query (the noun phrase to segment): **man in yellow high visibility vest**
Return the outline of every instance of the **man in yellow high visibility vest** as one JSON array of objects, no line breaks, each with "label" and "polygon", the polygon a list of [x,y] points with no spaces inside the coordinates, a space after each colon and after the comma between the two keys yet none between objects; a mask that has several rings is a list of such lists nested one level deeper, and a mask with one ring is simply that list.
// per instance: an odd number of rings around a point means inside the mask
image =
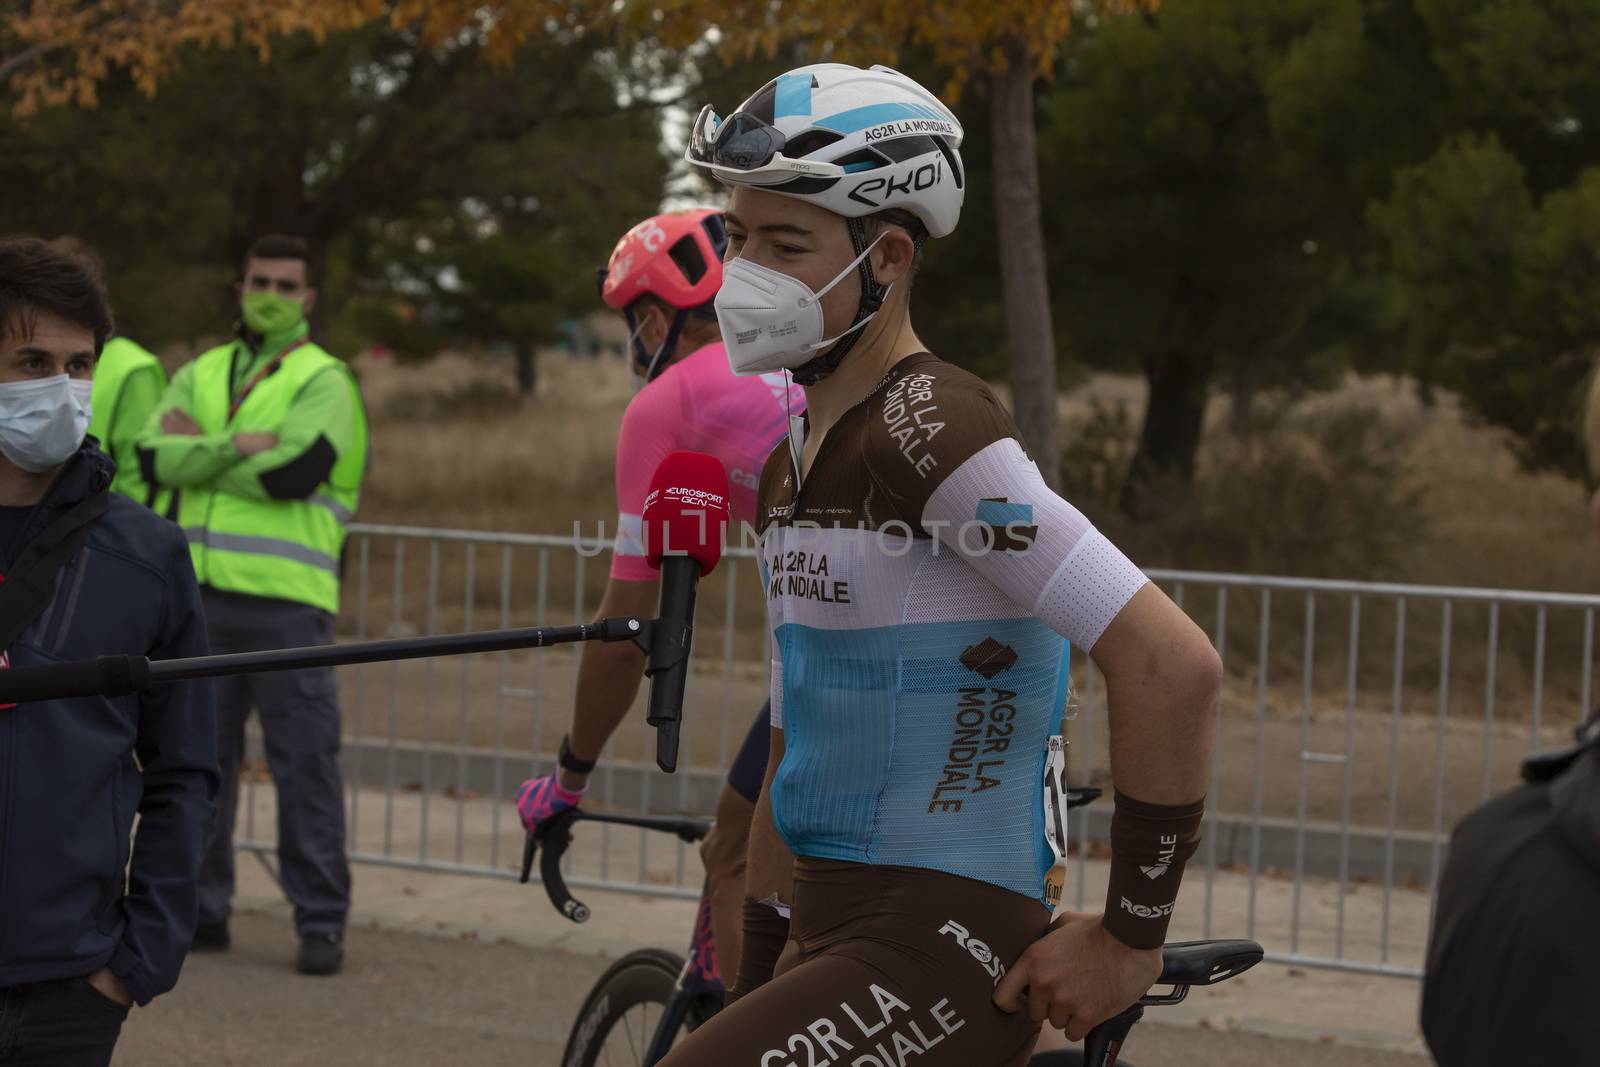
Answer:
[{"label": "man in yellow high visibility vest", "polygon": [[[96,365],[91,400],[92,418],[87,432],[100,442],[101,450],[117,464],[112,489],[165,515],[168,501],[142,472],[135,445],[148,418],[159,402],[168,381],[165,369],[157,357],[137,343],[123,336],[107,338]],[[84,265],[103,282],[107,265],[97,249],[78,237],[62,237],[52,244]]]},{"label": "man in yellow high visibility vest", "polygon": [[[310,249],[303,239],[272,234],[251,245],[239,291],[242,311],[237,340],[207,351],[177,372],[138,442],[143,469],[176,497],[171,509],[188,537],[214,653],[332,643],[340,589],[340,557],[367,462],[367,426],[359,391],[347,366],[311,341],[305,316],[317,298],[309,276]],[[301,941],[298,968],[306,974],[331,974],[341,969],[350,891],[339,764],[340,716],[334,672],[329,668],[220,678],[215,687],[223,788],[201,879],[197,949],[226,949],[234,875],[233,834],[246,719],[253,707],[260,715],[268,764],[278,793],[280,873]]]},{"label": "man in yellow high visibility vest", "polygon": [[91,405],[93,415],[89,430],[118,467],[111,488],[160,513],[165,513],[168,496],[146,478],[134,447],[150,414],[158,405],[167,383],[166,371],[158,358],[132,340],[114,336],[106,342],[96,367]]}]

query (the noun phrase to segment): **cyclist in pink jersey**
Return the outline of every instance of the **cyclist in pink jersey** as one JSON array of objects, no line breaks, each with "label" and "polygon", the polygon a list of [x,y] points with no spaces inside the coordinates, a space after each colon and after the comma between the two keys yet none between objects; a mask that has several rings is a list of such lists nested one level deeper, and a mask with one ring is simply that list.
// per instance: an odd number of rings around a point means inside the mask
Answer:
[{"label": "cyclist in pink jersey", "polygon": [[[756,492],[765,458],[786,435],[789,415],[804,411],[804,393],[782,373],[735,377],[722,346],[713,300],[721,284],[726,236],[721,212],[703,210],[656,216],[635,226],[620,240],[600,278],[602,300],[623,313],[630,330],[630,370],[638,392],[627,408],[619,436],[616,467],[618,523],[609,581],[596,617],[655,614],[659,575],[645,562],[640,521],[644,499],[657,464],[673,450],[690,449],[717,456],[728,470],[734,521],[754,523]],[[556,772],[524,782],[518,794],[518,812],[530,833],[546,819],[578,804],[604,746],[631,709],[643,675],[644,657],[633,645],[619,642],[583,646],[572,727],[562,744]],[[769,708],[762,707],[734,761],[718,802],[714,830],[702,847],[708,879],[696,932],[694,965],[701,978],[717,978],[716,958],[739,961],[745,882],[745,845],[767,758]]]},{"label": "cyclist in pink jersey", "polygon": [[645,562],[640,533],[640,513],[654,470],[671,450],[688,449],[708,453],[721,459],[729,476],[732,522],[754,524],[756,493],[763,464],[775,445],[784,439],[788,410],[797,415],[804,410],[804,393],[781,372],[746,378],[732,375],[721,339],[694,349],[643,388],[629,404],[619,436],[616,477],[619,523],[610,575],[613,581],[653,582],[658,574]]}]

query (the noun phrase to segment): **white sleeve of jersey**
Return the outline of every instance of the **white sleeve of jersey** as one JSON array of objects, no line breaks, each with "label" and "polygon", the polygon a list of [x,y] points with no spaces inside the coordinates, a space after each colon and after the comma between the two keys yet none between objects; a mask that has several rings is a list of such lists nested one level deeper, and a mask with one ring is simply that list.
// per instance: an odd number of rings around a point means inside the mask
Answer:
[{"label": "white sleeve of jersey", "polygon": [[770,728],[782,730],[783,725],[783,701],[782,666],[781,659],[774,653],[770,666]]},{"label": "white sleeve of jersey", "polygon": [[613,555],[643,558],[646,554],[643,535],[642,516],[637,514],[619,513],[617,533],[613,545]]},{"label": "white sleeve of jersey", "polygon": [[1149,579],[1075,508],[1048,487],[1016,439],[1007,438],[990,443],[951,472],[930,496],[921,519],[924,527],[938,542],[939,552],[954,551],[1017,604],[1085,651],[1090,650],[1113,619]]}]

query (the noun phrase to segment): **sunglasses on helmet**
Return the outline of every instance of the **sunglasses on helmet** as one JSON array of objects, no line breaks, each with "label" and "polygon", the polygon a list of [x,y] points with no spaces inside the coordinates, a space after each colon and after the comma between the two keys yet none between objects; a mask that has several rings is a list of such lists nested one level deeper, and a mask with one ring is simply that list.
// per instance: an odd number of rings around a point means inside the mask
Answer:
[{"label": "sunglasses on helmet", "polygon": [[774,182],[787,180],[797,174],[824,176],[842,176],[845,170],[837,164],[797,160],[782,155],[787,140],[783,133],[770,124],[746,112],[738,112],[724,120],[718,116],[711,105],[705,105],[695,120],[684,159],[713,171],[739,175],[744,182],[770,175]]}]

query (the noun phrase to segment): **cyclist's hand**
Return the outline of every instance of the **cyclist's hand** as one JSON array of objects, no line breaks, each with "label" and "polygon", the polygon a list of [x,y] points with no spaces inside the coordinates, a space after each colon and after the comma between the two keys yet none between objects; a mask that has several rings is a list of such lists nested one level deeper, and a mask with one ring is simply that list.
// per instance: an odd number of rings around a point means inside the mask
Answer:
[{"label": "cyclist's hand", "polygon": [[519,789],[517,797],[517,808],[525,829],[531,833],[537,832],[541,824],[553,816],[576,807],[582,796],[582,792],[574,792],[561,787],[554,774],[524,781]]},{"label": "cyclist's hand", "polygon": [[1054,1029],[1064,1029],[1068,1040],[1079,1041],[1096,1025],[1130,1006],[1148,991],[1163,971],[1161,950],[1137,950],[1125,946],[1106,931],[1099,915],[1062,911],[1045,935],[1028,948],[996,986],[993,1000],[1003,1011],[1014,1012],[1025,1006],[1031,1019],[1042,1024],[1047,1018]]}]

